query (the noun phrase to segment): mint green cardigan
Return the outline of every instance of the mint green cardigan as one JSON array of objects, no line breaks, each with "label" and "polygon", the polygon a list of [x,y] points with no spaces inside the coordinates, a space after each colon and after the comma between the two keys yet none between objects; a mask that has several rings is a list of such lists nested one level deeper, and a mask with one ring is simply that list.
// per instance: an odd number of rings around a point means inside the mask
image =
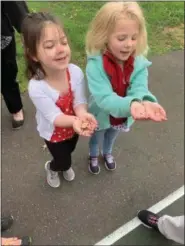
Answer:
[{"label": "mint green cardigan", "polygon": [[136,56],[134,63],[134,70],[131,75],[130,84],[127,90],[127,93],[125,97],[121,97],[116,94],[113,90],[109,79],[103,67],[103,63],[101,54],[96,56],[88,56],[87,58],[86,73],[88,86],[90,94],[89,103],[89,112],[93,114],[96,118],[98,122],[100,130],[110,128],[110,123],[109,116],[111,115],[116,118],[125,117],[127,118],[126,126],[129,127],[133,124],[134,120],[131,115],[130,108],[131,102],[134,100],[143,101],[141,100],[146,100],[154,102],[158,102],[157,101],[156,97],[149,91],[148,86],[148,67],[152,64],[143,56]]}]

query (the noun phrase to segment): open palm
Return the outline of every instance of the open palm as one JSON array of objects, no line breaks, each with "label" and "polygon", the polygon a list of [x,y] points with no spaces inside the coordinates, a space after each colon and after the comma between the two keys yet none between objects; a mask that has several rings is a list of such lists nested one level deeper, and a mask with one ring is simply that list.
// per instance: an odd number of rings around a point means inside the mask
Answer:
[{"label": "open palm", "polygon": [[166,112],[165,111],[163,107],[157,103],[146,101],[144,102],[142,102],[142,103],[145,108],[147,118],[157,122],[159,122],[167,120]]}]

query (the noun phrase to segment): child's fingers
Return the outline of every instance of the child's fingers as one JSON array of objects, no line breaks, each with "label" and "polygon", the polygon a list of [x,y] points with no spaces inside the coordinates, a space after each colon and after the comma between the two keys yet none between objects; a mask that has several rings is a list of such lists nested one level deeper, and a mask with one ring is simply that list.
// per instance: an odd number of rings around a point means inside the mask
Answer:
[{"label": "child's fingers", "polygon": [[89,137],[93,134],[94,130],[95,129],[91,129],[88,125],[86,128],[81,128],[81,130],[80,135],[84,136]]},{"label": "child's fingers", "polygon": [[154,110],[155,116],[153,116],[157,118],[157,121],[162,121],[167,120],[166,113],[165,111],[162,107],[158,107],[158,108]]},{"label": "child's fingers", "polygon": [[93,134],[92,133],[87,131],[83,131],[82,136],[89,137]]},{"label": "child's fingers", "polygon": [[89,125],[91,125],[93,127],[97,127],[98,125],[98,124],[95,118],[89,120]]},{"label": "child's fingers", "polygon": [[90,124],[91,122],[95,124],[97,124],[97,121],[95,117],[91,114],[87,113],[83,118],[85,121],[89,121]]},{"label": "child's fingers", "polygon": [[94,131],[95,130],[88,129],[85,131],[88,135],[92,135]]},{"label": "child's fingers", "polygon": [[[145,105],[145,121],[146,119],[151,120],[155,122],[160,122],[164,120],[166,120],[166,113],[164,109],[158,104],[153,103],[149,104],[151,103],[147,103],[143,104]],[[139,115],[137,119],[142,120],[142,115],[140,117]]]},{"label": "child's fingers", "polygon": [[159,110],[163,117],[166,118],[167,118],[167,116],[165,110],[161,107],[160,106]]},{"label": "child's fingers", "polygon": [[158,104],[154,104],[157,109],[157,110],[165,119],[167,117],[166,112],[162,106]]},{"label": "child's fingers", "polygon": [[96,120],[93,115],[89,114],[85,114],[87,115],[84,115],[83,119],[79,125],[80,129],[81,130],[80,135],[87,137],[90,137],[94,132],[98,125]]},{"label": "child's fingers", "polygon": [[157,121],[156,122],[160,120],[159,118],[160,118],[155,112],[155,111],[150,108],[149,110],[148,108],[147,114],[147,118],[153,121]]},{"label": "child's fingers", "polygon": [[150,119],[156,122],[160,122],[164,120],[163,119],[160,114],[152,114],[150,117]]},{"label": "child's fingers", "polygon": [[82,135],[82,131],[81,127],[77,126],[76,125],[74,129],[77,134]]},{"label": "child's fingers", "polygon": [[148,107],[148,112],[147,110],[148,116],[151,120],[152,120],[156,122],[158,122],[162,121],[163,116],[161,114],[159,110],[159,108],[157,104],[157,108],[155,104],[151,104],[153,105],[150,107]]},{"label": "child's fingers", "polygon": [[167,120],[167,118],[165,114],[164,114],[159,110],[160,111],[156,112],[156,117],[158,117],[162,120],[160,121]]},{"label": "child's fingers", "polygon": [[97,122],[96,118],[92,115],[90,115],[89,119],[96,124],[97,124]]}]

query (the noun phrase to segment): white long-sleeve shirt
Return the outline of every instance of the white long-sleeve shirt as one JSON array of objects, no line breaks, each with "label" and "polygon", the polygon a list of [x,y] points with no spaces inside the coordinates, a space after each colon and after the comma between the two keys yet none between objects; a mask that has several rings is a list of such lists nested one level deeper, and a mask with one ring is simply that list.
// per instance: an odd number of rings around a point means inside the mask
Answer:
[{"label": "white long-sleeve shirt", "polygon": [[[28,87],[28,91],[30,98],[35,106],[36,110],[37,129],[39,133],[40,137],[50,141],[53,134],[55,128],[53,123],[57,116],[58,116],[62,113],[61,108],[57,107],[56,102],[59,98],[60,92],[53,88],[44,80],[40,80],[30,79]],[[68,69],[69,70],[71,87],[74,98],[73,104],[73,108],[80,104],[86,104],[87,102],[85,95],[85,82],[84,75],[81,69],[77,66],[73,64],[69,64]]]}]

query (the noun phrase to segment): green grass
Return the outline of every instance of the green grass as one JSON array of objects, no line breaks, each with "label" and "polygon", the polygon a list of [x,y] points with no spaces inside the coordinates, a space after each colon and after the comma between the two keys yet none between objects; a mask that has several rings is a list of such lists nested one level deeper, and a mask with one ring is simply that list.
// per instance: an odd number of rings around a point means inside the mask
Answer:
[{"label": "green grass", "polygon": [[[184,49],[183,39],[184,40],[184,2],[142,2],[141,5],[143,9],[147,23],[148,36],[150,49],[149,56],[156,54],[160,55],[170,51]],[[85,65],[84,39],[89,23],[97,10],[102,6],[104,2],[65,2],[67,1],[59,2],[35,2],[29,1],[28,5],[31,11],[41,11],[45,10],[61,18],[65,26],[68,35],[71,41],[72,55],[73,62],[74,62],[84,69]],[[17,41],[17,52],[19,71],[18,78],[20,82],[21,92],[25,91],[27,87],[27,80],[25,77],[25,68],[23,54],[23,50],[21,44],[19,35],[16,35]]]}]

